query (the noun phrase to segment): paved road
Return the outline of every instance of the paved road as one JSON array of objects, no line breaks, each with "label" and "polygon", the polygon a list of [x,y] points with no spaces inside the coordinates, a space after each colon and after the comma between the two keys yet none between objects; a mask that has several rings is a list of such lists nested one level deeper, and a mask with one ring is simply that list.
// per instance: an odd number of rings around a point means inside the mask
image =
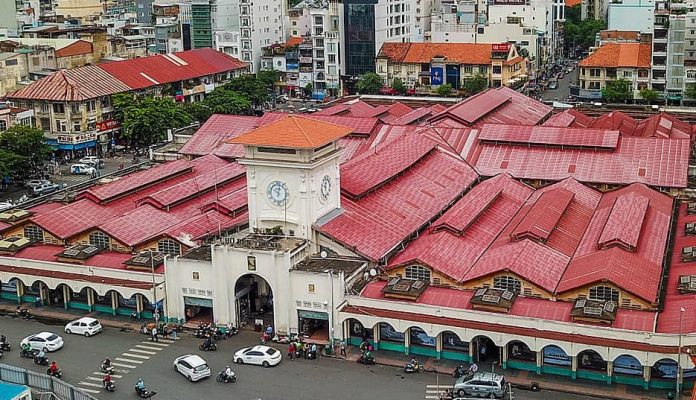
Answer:
[{"label": "paved road", "polygon": [[[198,352],[197,347],[198,340],[187,335],[174,342],[151,343],[147,336],[132,332],[121,332],[108,327],[103,333],[91,338],[62,334],[65,341],[64,348],[48,355],[49,359],[55,359],[63,370],[66,381],[91,391],[98,399],[136,399],[132,386],[139,377],[143,378],[147,385],[158,392],[155,400],[226,399],[233,398],[241,400],[304,400],[419,399],[431,398],[436,382],[436,376],[430,373],[404,376],[398,368],[382,366],[368,367],[337,359],[327,358],[311,361],[307,360],[283,361],[279,366],[267,369],[248,365],[238,366],[231,363],[232,353],[240,347],[254,343],[258,336],[252,332],[245,332],[227,341],[222,341],[217,352]],[[230,363],[238,377],[238,382],[230,384],[217,383],[214,378],[197,383],[188,383],[184,377],[173,371],[172,362],[175,357],[190,352],[202,355],[208,361],[214,375]],[[62,327],[0,316],[0,333],[4,333],[15,347],[25,335],[45,330],[61,333]],[[117,366],[114,378],[117,388],[115,393],[100,391],[101,374],[97,372],[101,360],[109,355]],[[590,397],[568,395],[551,392],[536,393],[515,391],[515,400],[548,399],[589,400]],[[13,348],[13,352],[6,353],[0,361],[41,372],[46,370],[27,359],[20,358],[17,350]],[[452,384],[452,378],[440,375],[440,385]]]},{"label": "paved road", "polygon": [[552,100],[563,101],[569,96],[570,92],[569,86],[572,84],[577,84],[579,69],[577,66],[570,74],[565,74],[563,78],[559,81],[559,85],[558,89],[552,90],[546,90],[542,95],[542,100]]}]

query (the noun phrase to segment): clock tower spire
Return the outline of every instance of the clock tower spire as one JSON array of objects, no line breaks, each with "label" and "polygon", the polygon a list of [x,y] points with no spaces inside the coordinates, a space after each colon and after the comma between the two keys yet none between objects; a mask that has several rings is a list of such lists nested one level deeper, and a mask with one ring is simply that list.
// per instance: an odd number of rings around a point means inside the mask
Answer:
[{"label": "clock tower spire", "polygon": [[292,115],[262,126],[234,139],[229,143],[245,145],[245,156],[238,161],[247,167],[247,185],[250,228],[265,231],[279,226],[286,234],[307,239],[312,239],[312,226],[319,218],[340,207],[340,176],[339,165],[341,150],[336,141],[352,132],[349,128],[321,121]]}]

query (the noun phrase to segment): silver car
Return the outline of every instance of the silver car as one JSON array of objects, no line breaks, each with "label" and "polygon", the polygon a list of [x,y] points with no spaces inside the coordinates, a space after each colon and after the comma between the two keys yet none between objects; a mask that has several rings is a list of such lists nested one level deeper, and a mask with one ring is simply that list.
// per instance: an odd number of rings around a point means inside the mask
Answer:
[{"label": "silver car", "polygon": [[460,397],[475,397],[498,398],[502,398],[507,391],[507,383],[502,375],[491,373],[475,373],[472,378],[462,377],[457,379],[454,385],[454,392]]}]

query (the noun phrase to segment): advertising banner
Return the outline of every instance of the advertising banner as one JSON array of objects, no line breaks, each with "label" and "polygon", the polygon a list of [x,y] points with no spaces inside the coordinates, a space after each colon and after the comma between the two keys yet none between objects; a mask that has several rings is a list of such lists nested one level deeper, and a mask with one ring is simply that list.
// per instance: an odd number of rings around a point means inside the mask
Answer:
[{"label": "advertising banner", "polygon": [[431,85],[442,85],[443,83],[443,68],[441,67],[431,67]]}]

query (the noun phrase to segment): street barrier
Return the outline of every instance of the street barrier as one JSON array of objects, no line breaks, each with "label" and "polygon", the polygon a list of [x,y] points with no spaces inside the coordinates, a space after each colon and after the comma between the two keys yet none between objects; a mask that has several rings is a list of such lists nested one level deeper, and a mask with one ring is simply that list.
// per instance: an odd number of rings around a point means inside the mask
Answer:
[{"label": "street barrier", "polygon": [[4,364],[0,364],[0,381],[3,381],[16,384],[25,385],[36,391],[53,393],[55,397],[61,400],[98,400],[98,399],[71,385],[57,378],[44,374],[31,371],[15,366]]}]

